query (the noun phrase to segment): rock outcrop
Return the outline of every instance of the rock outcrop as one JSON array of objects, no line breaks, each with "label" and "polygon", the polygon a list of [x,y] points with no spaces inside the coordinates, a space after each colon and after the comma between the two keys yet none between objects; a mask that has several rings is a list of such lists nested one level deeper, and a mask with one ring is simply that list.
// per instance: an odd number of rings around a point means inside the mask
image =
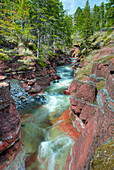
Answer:
[{"label": "rock outcrop", "polygon": [[[55,56],[48,58],[44,61],[37,60],[37,58],[32,55],[25,55],[23,54],[19,55],[11,56],[11,59],[6,61],[7,60],[4,60],[0,61],[0,65],[1,65],[9,80],[16,79],[22,82],[23,83],[22,87],[29,93],[38,93],[42,90],[49,86],[51,81],[58,79],[60,79],[56,72],[56,67],[62,65],[66,65],[70,63],[70,59],[69,56],[64,53],[60,50],[57,49],[56,52]],[[45,78],[45,82],[44,80]]]},{"label": "rock outcrop", "polygon": [[[1,68],[0,69],[0,160],[1,158],[0,165],[0,169],[2,169],[2,164],[1,164],[4,159],[6,159],[7,156],[4,154],[6,153],[5,151],[16,143],[16,141],[18,141],[20,137],[21,126],[20,121],[20,117],[18,113],[14,102],[11,96],[10,89],[10,85],[7,81],[6,78],[7,78]],[[17,146],[19,146],[19,151],[20,149],[21,144]]]},{"label": "rock outcrop", "polygon": [[[91,169],[91,161],[94,154],[97,148],[103,144],[104,142],[108,142],[113,136],[113,120],[114,104],[113,106],[114,98],[114,63],[113,56],[114,50],[112,46],[107,46],[109,47],[104,47],[97,51],[93,51],[90,55],[83,59],[80,58],[80,63],[79,61],[80,67],[75,72],[74,79],[69,88],[67,93],[69,92],[71,96],[70,99],[71,104],[71,108],[70,114],[73,121],[73,126],[77,127],[77,129],[80,133],[80,134],[73,147],[70,152],[66,162],[66,170],[74,170]],[[81,125],[81,131],[79,128],[79,120]],[[78,118],[78,123],[77,121]]]}]

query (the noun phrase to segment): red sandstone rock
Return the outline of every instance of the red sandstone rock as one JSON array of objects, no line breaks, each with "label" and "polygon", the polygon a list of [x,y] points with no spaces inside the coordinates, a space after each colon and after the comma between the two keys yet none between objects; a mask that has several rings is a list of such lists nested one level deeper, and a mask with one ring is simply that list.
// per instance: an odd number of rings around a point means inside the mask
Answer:
[{"label": "red sandstone rock", "polygon": [[26,90],[28,90],[28,84],[24,82],[22,85],[22,89],[23,88]]},{"label": "red sandstone rock", "polygon": [[81,99],[84,100],[91,102],[94,102],[96,98],[97,93],[96,89],[97,90],[95,86],[85,83],[84,84],[83,83],[77,91],[75,95],[76,97]]},{"label": "red sandstone rock", "polygon": [[107,76],[109,73],[108,66],[110,65],[108,63],[106,64],[95,63],[93,66],[92,73],[95,74],[97,75],[95,76],[102,77],[107,77]]},{"label": "red sandstone rock", "polygon": [[107,79],[106,85],[106,89],[108,92],[111,98],[114,100],[114,73],[112,76],[110,73]]},{"label": "red sandstone rock", "polygon": [[28,92],[31,93],[37,93],[41,91],[42,89],[42,87],[37,85],[36,83]]},{"label": "red sandstone rock", "polygon": [[[68,90],[69,90],[72,95],[71,100],[70,98],[71,106],[71,117],[74,114],[78,116],[78,120],[84,122],[85,129],[81,131],[80,135],[75,144],[71,150],[68,156],[66,163],[66,170],[75,170],[90,169],[90,162],[94,153],[97,148],[105,142],[106,142],[113,137],[113,104],[114,106],[112,99],[114,99],[114,93],[113,95],[114,87],[114,62],[113,58],[112,60],[106,62],[106,61],[93,64],[92,73],[96,75],[93,79],[93,77],[87,77],[87,76],[81,81],[86,81],[86,83],[81,83],[77,80],[73,80],[73,81]],[[97,51],[95,55],[90,59],[86,60],[86,62],[82,63],[83,68],[80,70],[84,70],[85,66],[87,66],[89,62],[96,60],[96,61],[100,59],[105,56],[108,60],[107,55],[112,55],[113,51],[113,46],[112,48],[108,47]],[[96,84],[102,80],[98,78],[100,77],[107,78],[107,80],[105,86],[98,91],[98,93],[97,94],[96,87],[92,84]],[[77,124],[79,127],[79,122],[78,122],[74,119],[74,124],[77,128]],[[96,94],[97,96],[97,103],[95,106],[96,100]],[[95,83],[89,83],[90,81]]]},{"label": "red sandstone rock", "polygon": [[32,79],[28,81],[28,85],[30,86],[34,84],[36,81],[36,79]]},{"label": "red sandstone rock", "polygon": [[66,170],[69,170],[69,166],[70,164],[70,169],[73,170],[81,170],[83,169],[89,155],[89,148],[91,144],[91,142],[94,136],[94,131],[96,128],[97,124],[95,120],[90,120],[92,121],[92,125],[90,122],[88,125],[85,130],[86,131],[82,131],[82,133],[79,137],[75,143],[75,144],[72,149],[72,153],[71,157],[69,153],[69,157],[66,162]]},{"label": "red sandstone rock", "polygon": [[85,107],[83,107],[80,115],[80,119],[83,120],[89,121],[89,119],[93,116],[94,116],[96,109],[96,107],[95,106],[87,105],[87,104],[83,106]]},{"label": "red sandstone rock", "polygon": [[70,95],[70,92],[68,90],[64,90],[63,93],[66,95]]},{"label": "red sandstone rock", "polygon": [[[98,147],[111,138],[112,138],[113,132],[113,111],[112,94],[112,84],[113,76],[114,75],[110,74],[107,79],[106,85],[106,89],[104,88],[101,89],[98,94],[97,100],[98,104],[97,109],[94,105],[90,105],[86,100],[84,105],[83,106],[81,102],[82,108],[80,115],[80,118],[83,119],[88,119],[88,122],[84,130],[83,129],[80,135],[68,156],[66,163],[66,170],[72,169],[71,170],[85,169],[89,169],[90,167],[90,162],[94,153],[97,148]],[[70,99],[71,103],[71,110],[73,106],[76,109],[80,109],[80,107],[77,107],[80,100],[78,99],[72,98]],[[75,121],[75,125],[77,125],[79,123]],[[90,92],[89,90],[88,93]]]},{"label": "red sandstone rock", "polygon": [[10,86],[6,81],[2,81],[0,87],[0,153],[7,149],[8,148],[16,142],[20,137],[20,131],[21,127],[20,122],[20,118],[18,113],[14,102],[12,98],[11,99]]},{"label": "red sandstone rock", "polygon": [[13,144],[14,145],[7,149],[7,152],[4,152],[0,153],[0,170],[4,170],[5,169],[14,161],[16,157],[22,149],[22,144],[20,140],[17,141]]},{"label": "red sandstone rock", "polygon": [[91,84],[79,82],[79,81],[76,80],[72,82],[68,89],[70,93],[70,94],[74,92],[75,92],[75,95],[72,96],[75,96],[77,98],[91,102],[94,102],[96,98],[97,92],[97,90],[95,86]]},{"label": "red sandstone rock", "polygon": [[7,102],[9,103],[4,103],[4,104],[0,109],[0,140],[1,138],[0,145],[0,152],[2,152],[6,149],[8,148],[15,143],[16,140],[20,138],[20,128],[21,130],[20,122],[20,118],[15,105],[12,99],[11,99]]},{"label": "red sandstone rock", "polygon": [[[64,53],[60,50],[56,50],[56,55],[52,58],[51,59],[47,58],[47,62],[46,60],[47,66],[44,68],[43,68],[37,63],[33,57],[27,56],[12,56],[12,60],[10,61],[0,61],[0,64],[1,66],[4,70],[5,73],[5,70],[8,77],[8,79],[17,79],[20,81],[24,81],[23,86],[23,88],[27,90],[28,92],[28,87],[25,83],[29,82],[28,83],[29,86],[33,87],[34,90],[32,91],[35,91],[35,89],[33,86],[33,84],[36,82],[33,82],[33,79],[36,79],[37,85],[37,86],[41,86],[42,89],[44,89],[51,84],[50,83],[50,82],[56,79],[60,79],[60,78],[56,73],[56,67],[59,65],[66,65],[70,63],[70,57]],[[22,62],[26,61],[27,60],[29,60],[29,68],[25,68],[24,70],[24,66],[22,69]],[[37,90],[36,93],[40,90],[36,89]],[[21,61],[21,62],[18,62],[18,60]],[[30,91],[29,91],[30,93],[32,92]],[[45,78],[45,82],[44,80]]]}]

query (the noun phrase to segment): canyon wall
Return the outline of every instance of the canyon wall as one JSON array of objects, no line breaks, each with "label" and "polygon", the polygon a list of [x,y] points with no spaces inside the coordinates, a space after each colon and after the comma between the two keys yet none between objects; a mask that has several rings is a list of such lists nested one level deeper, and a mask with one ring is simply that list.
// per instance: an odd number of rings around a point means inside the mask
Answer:
[{"label": "canyon wall", "polygon": [[18,153],[22,148],[21,142],[19,141],[20,137],[21,126],[20,121],[20,117],[18,113],[14,102],[11,96],[10,89],[10,85],[7,81],[7,77],[4,73],[1,67],[0,68],[0,169],[4,169],[6,165],[10,164],[10,160],[12,163],[12,161],[16,156]]},{"label": "canyon wall", "polygon": [[[22,87],[29,93],[38,93],[42,90],[43,90],[48,86],[49,86],[51,81],[58,79],[60,79],[56,72],[56,68],[57,66],[66,65],[70,63],[70,59],[69,56],[62,52],[61,50],[57,49],[55,54],[56,55],[49,58],[48,58],[44,61],[36,60],[38,59],[32,56],[34,55],[28,55],[28,56],[21,53],[21,55],[16,55],[11,57],[11,60],[5,61],[7,60],[0,61],[0,64],[2,67],[9,80],[16,79],[22,82],[23,83]],[[21,47],[19,48],[23,48],[25,47]]]},{"label": "canyon wall", "polygon": [[[92,163],[91,161],[96,150],[100,146],[104,143],[112,140],[113,134],[113,127],[114,97],[114,60],[113,56],[114,52],[114,49],[112,45],[108,44],[107,46],[95,51],[93,51],[85,58],[81,58],[78,54],[76,59],[76,63],[72,64],[75,69],[75,73],[74,78],[68,90],[69,94],[71,95],[70,99],[71,105],[70,110],[70,116],[73,121],[73,125],[80,133],[80,134],[69,154],[66,163],[66,170],[73,170],[92,169]],[[79,125],[82,127],[80,132]],[[110,158],[106,160],[110,161]]]},{"label": "canyon wall", "polygon": [[[20,55],[16,55],[11,57],[10,60],[1,60],[0,63],[0,169],[11,168],[10,166],[13,166],[12,162],[15,160],[17,163],[17,167],[16,166],[16,162],[14,165],[14,169],[22,166],[24,166],[24,155],[22,149],[22,144],[20,140],[21,133],[20,135],[21,130],[20,117],[16,108],[17,106],[14,101],[12,97],[13,96],[14,97],[13,93],[11,94],[12,91],[18,91],[16,94],[17,98],[19,98],[19,94],[17,93],[22,93],[23,91],[16,88],[20,88],[22,84],[22,89],[23,88],[27,93],[32,94],[37,94],[48,86],[49,86],[51,81],[58,79],[60,79],[59,75],[57,75],[56,70],[56,66],[66,65],[70,63],[70,59],[69,56],[64,53],[60,50],[57,50],[55,56],[50,58],[47,58],[45,62],[41,63],[38,61],[32,56]],[[18,85],[16,87],[17,84],[13,82],[14,79],[20,81],[17,81]],[[13,83],[13,90],[11,90],[12,83]],[[24,93],[20,95],[23,97]],[[31,99],[30,102],[32,101]]]}]

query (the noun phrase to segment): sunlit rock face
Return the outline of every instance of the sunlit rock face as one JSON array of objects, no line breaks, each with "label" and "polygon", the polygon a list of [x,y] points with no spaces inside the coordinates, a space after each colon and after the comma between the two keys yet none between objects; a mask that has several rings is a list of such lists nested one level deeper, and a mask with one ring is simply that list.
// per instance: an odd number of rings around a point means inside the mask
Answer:
[{"label": "sunlit rock face", "polygon": [[8,82],[7,83],[6,77],[3,72],[1,68],[0,71],[0,104],[0,149],[1,159],[2,157],[2,152],[3,154],[7,151],[5,150],[9,148],[20,138],[20,129],[21,127],[20,122],[20,118],[18,113],[14,102],[12,98],[11,99],[10,86]]}]

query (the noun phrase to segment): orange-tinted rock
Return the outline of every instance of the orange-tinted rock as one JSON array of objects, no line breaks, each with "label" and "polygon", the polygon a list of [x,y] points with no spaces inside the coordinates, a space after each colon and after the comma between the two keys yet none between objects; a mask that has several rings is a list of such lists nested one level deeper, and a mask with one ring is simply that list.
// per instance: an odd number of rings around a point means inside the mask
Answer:
[{"label": "orange-tinted rock", "polygon": [[35,153],[29,156],[27,156],[25,163],[25,168],[31,167],[29,166],[34,162],[38,162],[37,158],[38,154],[36,151]]},{"label": "orange-tinted rock", "polygon": [[[69,135],[72,139],[76,140],[79,136],[80,132],[78,131],[77,130],[74,126],[73,128],[72,121],[68,118],[70,118],[70,111],[68,108],[66,111],[62,113],[62,114],[58,119],[57,121],[60,122],[57,126],[57,128],[60,128],[58,129],[62,131],[67,135]],[[79,129],[80,129],[79,125],[77,125]]]},{"label": "orange-tinted rock", "polygon": [[66,95],[70,95],[70,92],[68,90],[64,90],[63,93]]}]

